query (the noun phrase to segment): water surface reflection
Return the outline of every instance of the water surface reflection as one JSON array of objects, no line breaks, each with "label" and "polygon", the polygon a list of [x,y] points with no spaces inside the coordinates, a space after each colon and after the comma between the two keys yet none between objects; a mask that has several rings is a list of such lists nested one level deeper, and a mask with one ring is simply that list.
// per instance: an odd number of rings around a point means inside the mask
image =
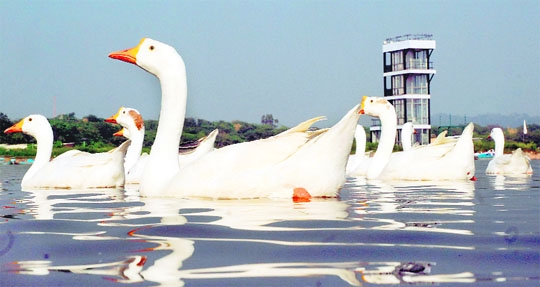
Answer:
[{"label": "water surface reflection", "polygon": [[504,286],[510,282],[533,286],[538,283],[540,229],[538,225],[538,202],[540,189],[537,176],[521,178],[478,176],[478,182],[391,182],[350,179],[338,199],[319,199],[298,203],[288,200],[255,199],[251,200],[212,200],[156,198],[140,198],[135,185],[124,189],[22,191],[18,188],[24,169],[18,172],[2,169],[1,215],[4,221],[0,225],[0,274],[9,275],[3,281],[10,286],[23,285],[53,285],[59,282],[81,286],[112,286],[120,282],[134,285],[171,286],[191,285],[200,286],[224,285],[231,286],[312,286],[410,284],[436,284],[452,286],[487,281]]}]

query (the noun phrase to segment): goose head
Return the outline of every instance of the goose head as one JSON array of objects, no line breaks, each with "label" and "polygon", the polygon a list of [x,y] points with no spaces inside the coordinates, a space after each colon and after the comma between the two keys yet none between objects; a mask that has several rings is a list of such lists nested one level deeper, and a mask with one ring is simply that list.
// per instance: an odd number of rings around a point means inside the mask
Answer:
[{"label": "goose head", "polygon": [[402,131],[406,131],[406,134],[410,135],[415,134],[416,134],[416,129],[415,131],[414,126],[412,122],[408,122],[402,125]]},{"label": "goose head", "polygon": [[121,107],[115,115],[104,120],[110,123],[119,124],[124,128],[118,132],[113,135],[118,136],[123,136],[131,140],[130,136],[136,131],[143,132],[144,130],[144,122],[142,117],[140,113],[135,109],[131,108]]},{"label": "goose head", "polygon": [[370,97],[364,96],[361,104],[361,108],[360,113],[375,117],[379,117],[383,114],[391,112],[395,112],[394,107],[386,99],[379,97]]},{"label": "goose head", "polygon": [[47,130],[46,127],[49,127],[48,130],[50,130],[50,125],[46,117],[38,114],[33,114],[35,115],[30,115],[24,118],[14,125],[6,129],[4,132],[5,133],[21,132],[32,136],[36,138],[45,131]]},{"label": "goose head", "polygon": [[404,124],[403,125],[401,131],[401,141],[404,152],[412,148],[412,133],[416,134],[416,132],[412,123],[413,122],[408,122]]},{"label": "goose head", "polygon": [[[121,60],[130,63],[134,64],[153,74],[159,78],[164,71],[170,68],[174,68],[175,64],[179,63],[183,64],[181,57],[173,47],[155,40],[148,38],[143,38],[137,47],[121,51],[115,52],[109,54],[110,58]],[[179,60],[181,61],[174,61]]]},{"label": "goose head", "polygon": [[501,128],[493,128],[491,132],[489,137],[491,138],[496,142],[504,141],[504,134]]}]

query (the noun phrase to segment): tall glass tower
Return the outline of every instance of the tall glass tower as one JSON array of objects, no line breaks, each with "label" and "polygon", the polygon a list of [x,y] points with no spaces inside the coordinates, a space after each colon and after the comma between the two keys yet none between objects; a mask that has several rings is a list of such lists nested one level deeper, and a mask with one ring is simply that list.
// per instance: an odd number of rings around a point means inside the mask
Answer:
[{"label": "tall glass tower", "polygon": [[[423,144],[428,144],[431,136],[430,101],[431,95],[430,84],[432,79],[436,72],[430,59],[432,53],[436,46],[436,42],[432,39],[432,35],[428,34],[418,34],[416,35],[405,35],[387,39],[383,42],[383,71],[384,97],[395,107],[398,127],[397,142],[401,142],[401,129],[403,124],[407,122],[412,122],[416,132],[414,141]],[[377,142],[380,136],[381,128],[379,120],[374,120],[370,130],[372,142]]]}]

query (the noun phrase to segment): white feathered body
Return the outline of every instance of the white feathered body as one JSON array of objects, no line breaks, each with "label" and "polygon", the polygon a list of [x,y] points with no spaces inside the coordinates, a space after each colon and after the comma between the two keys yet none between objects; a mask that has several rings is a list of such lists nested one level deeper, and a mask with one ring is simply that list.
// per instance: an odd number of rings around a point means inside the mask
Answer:
[{"label": "white feathered body", "polygon": [[492,129],[490,136],[495,141],[495,156],[488,164],[486,170],[486,174],[509,175],[513,175],[532,174],[533,172],[530,160],[523,152],[520,147],[512,152],[512,154],[504,154],[505,140],[503,130],[497,127]]},{"label": "white feathered body", "polygon": [[414,147],[409,150],[404,152],[394,153],[387,165],[381,174],[380,178],[390,179],[411,180],[445,180],[468,179],[472,178],[475,174],[474,155],[474,148],[472,140],[473,125],[469,124],[457,142]]},{"label": "white feathered body", "polygon": [[108,153],[90,153],[78,151],[72,151],[63,154],[44,165],[34,172],[25,174],[21,185],[23,189],[63,188],[78,189],[116,187],[124,186],[124,175],[123,162],[126,151],[130,141],[126,141],[118,148],[114,152]]},{"label": "white feathered body", "polygon": [[500,156],[496,156],[490,160],[486,169],[486,174],[512,175],[525,174],[532,174],[533,172],[532,167],[530,163],[530,160],[522,151],[520,147],[512,152],[512,154],[504,154]]},{"label": "white feathered body", "polygon": [[[291,144],[287,141],[277,141],[271,138],[232,146],[214,151],[181,172],[172,179],[163,196],[190,197],[231,198],[256,198],[260,197],[281,198],[292,198],[294,188],[305,188],[313,197],[326,196],[336,196],[339,189],[345,182],[345,168],[352,142],[355,127],[358,120],[358,107],[354,108],[337,124],[325,132],[305,141],[306,133],[300,133],[291,138],[300,145]],[[298,139],[304,137],[304,143]],[[290,137],[292,134],[280,135]]]}]

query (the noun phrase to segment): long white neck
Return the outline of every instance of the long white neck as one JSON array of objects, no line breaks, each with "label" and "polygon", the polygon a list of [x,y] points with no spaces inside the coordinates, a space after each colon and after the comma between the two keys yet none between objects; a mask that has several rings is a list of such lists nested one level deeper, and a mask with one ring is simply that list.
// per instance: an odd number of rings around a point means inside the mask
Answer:
[{"label": "long white neck", "polygon": [[381,135],[378,146],[377,150],[374,155],[370,165],[366,174],[367,179],[372,179],[378,177],[382,171],[386,166],[390,159],[395,141],[397,122],[395,111],[393,107],[390,109],[384,109],[379,116],[381,123]]},{"label": "long white neck", "polygon": [[411,138],[412,136],[412,132],[407,127],[403,127],[405,128],[402,128],[402,140],[401,138],[403,150],[405,151],[409,150],[412,146],[412,142]]},{"label": "long white neck", "polygon": [[361,126],[357,126],[355,133],[356,148],[355,152],[356,158],[360,158],[364,157],[365,153],[366,145],[366,136],[364,128]]},{"label": "long white neck", "polygon": [[495,157],[502,156],[504,152],[505,141],[504,136],[494,136],[493,139],[495,143]]},{"label": "long white neck", "polygon": [[22,181],[23,187],[27,180],[31,178],[44,166],[50,162],[52,151],[54,138],[53,133],[51,126],[47,123],[46,127],[45,125],[36,133],[31,135],[36,139],[37,143],[37,149],[36,156],[32,165],[26,173]]},{"label": "long white neck", "polygon": [[160,72],[157,76],[160,80],[162,92],[161,108],[159,122],[157,132],[154,143],[152,147],[148,162],[145,167],[140,186],[141,194],[145,196],[150,195],[157,195],[162,191],[172,177],[179,172],[178,154],[178,150],[185,117],[187,96],[187,87],[185,66],[180,56],[176,59],[171,59],[172,63],[166,70]]},{"label": "long white neck", "polygon": [[124,168],[126,175],[130,170],[136,163],[140,157],[144,141],[145,130],[143,125],[140,131],[133,124],[134,131],[130,130],[129,132],[131,143],[126,153],[124,164]]}]

